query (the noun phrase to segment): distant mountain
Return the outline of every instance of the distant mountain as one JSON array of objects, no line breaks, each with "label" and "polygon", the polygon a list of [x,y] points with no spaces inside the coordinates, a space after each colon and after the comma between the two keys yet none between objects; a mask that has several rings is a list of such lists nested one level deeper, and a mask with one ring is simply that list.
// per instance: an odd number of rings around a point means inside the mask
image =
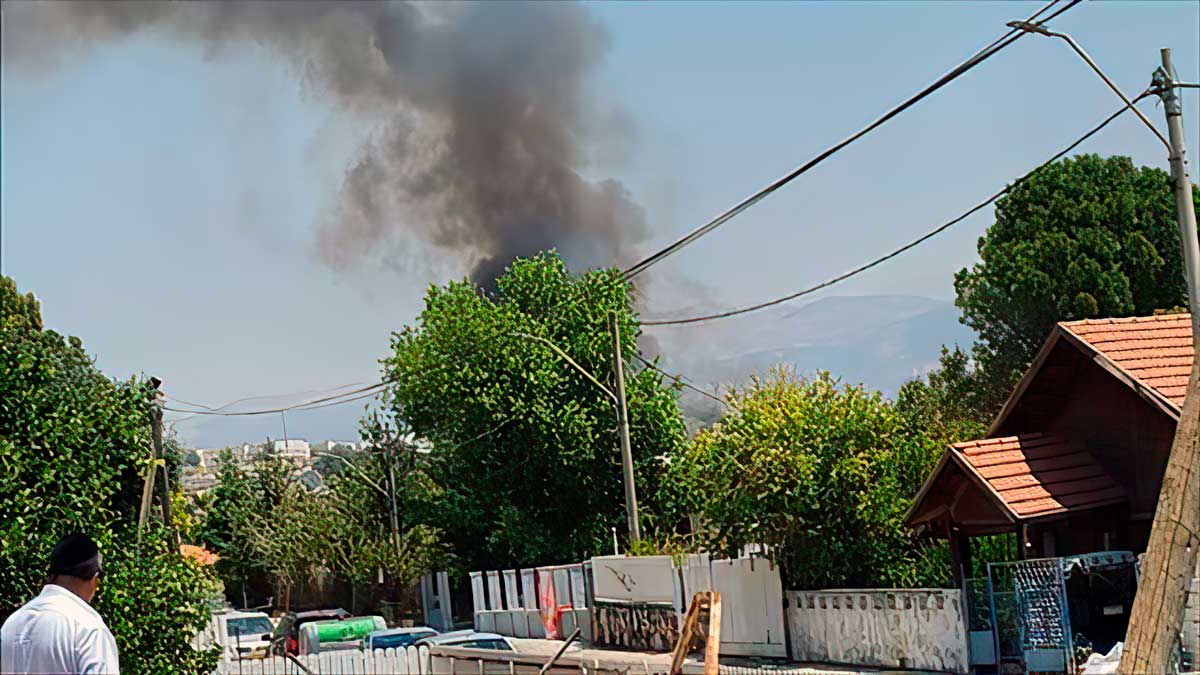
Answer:
[{"label": "distant mountain", "polygon": [[[709,385],[744,383],[748,377],[781,363],[794,367],[806,376],[825,369],[846,382],[861,383],[893,396],[904,382],[937,366],[942,344],[967,346],[975,340],[974,332],[958,322],[959,310],[950,302],[920,296],[837,296],[820,299],[798,307],[783,307],[722,321],[681,328],[660,328],[651,333],[663,351],[663,369],[686,374],[694,383]],[[692,392],[681,399],[689,416],[704,419],[712,416],[715,404]]]},{"label": "distant mountain", "polygon": [[[968,346],[974,340],[973,332],[958,322],[959,311],[950,302],[916,296],[888,295],[880,296],[832,296],[797,306],[787,305],[739,317],[685,327],[649,329],[649,339],[641,342],[644,349],[658,349],[663,370],[685,374],[693,384],[714,392],[729,384],[739,384],[779,363],[790,364],[806,375],[825,369],[847,382],[859,382],[893,396],[904,382],[935,367],[943,344]],[[272,415],[260,417],[196,417],[180,426],[181,434],[187,443],[201,447],[218,447],[240,441],[283,438],[280,417]],[[354,438],[364,406],[363,402],[315,410],[288,412],[286,421],[290,438]],[[685,389],[680,400],[692,430],[720,419],[721,404]]]}]

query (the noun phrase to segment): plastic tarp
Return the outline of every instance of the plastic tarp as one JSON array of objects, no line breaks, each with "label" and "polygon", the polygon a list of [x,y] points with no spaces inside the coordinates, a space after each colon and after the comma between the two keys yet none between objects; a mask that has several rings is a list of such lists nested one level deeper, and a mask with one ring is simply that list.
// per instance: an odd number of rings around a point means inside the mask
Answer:
[{"label": "plastic tarp", "polygon": [[1106,654],[1092,653],[1083,664],[1080,671],[1081,675],[1113,675],[1117,674],[1123,649],[1123,643],[1119,642]]}]

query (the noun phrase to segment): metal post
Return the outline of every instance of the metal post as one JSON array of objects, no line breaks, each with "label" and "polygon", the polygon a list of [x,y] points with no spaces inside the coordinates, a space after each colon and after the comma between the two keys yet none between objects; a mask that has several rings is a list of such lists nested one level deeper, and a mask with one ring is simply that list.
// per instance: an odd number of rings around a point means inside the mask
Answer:
[{"label": "metal post", "polygon": [[611,312],[609,318],[613,339],[618,425],[619,432],[628,524],[631,544],[640,540],[640,531],[634,473],[629,431],[623,372],[623,360],[621,351],[619,326],[616,312]]},{"label": "metal post", "polygon": [[396,481],[394,468],[395,458],[395,448],[393,444],[389,444],[388,458],[389,487],[391,512],[390,516],[391,534],[394,548],[399,560],[401,552],[398,524],[398,518],[396,498]]},{"label": "metal post", "polygon": [[1192,195],[1192,185],[1188,175],[1181,101],[1176,91],[1177,77],[1171,61],[1171,49],[1165,48],[1160,50],[1162,66],[1154,74],[1154,83],[1160,87],[1159,93],[1166,115],[1170,145],[1170,164],[1173,190],[1176,202],[1178,226],[1180,230],[1184,271],[1188,289],[1194,344],[1200,350],[1200,244],[1198,240],[1196,215]]}]

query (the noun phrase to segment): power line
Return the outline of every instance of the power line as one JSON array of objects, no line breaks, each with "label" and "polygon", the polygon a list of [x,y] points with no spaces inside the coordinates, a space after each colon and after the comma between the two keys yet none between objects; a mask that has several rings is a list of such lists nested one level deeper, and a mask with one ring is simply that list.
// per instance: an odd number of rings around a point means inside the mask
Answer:
[{"label": "power line", "polygon": [[371,391],[354,397],[316,405],[305,406],[296,408],[295,411],[304,411],[313,410],[340,405],[347,403],[379,396],[383,392],[379,391]]},{"label": "power line", "polygon": [[656,365],[639,354],[635,354],[636,358],[646,366],[660,373],[677,381],[680,385],[709,398],[727,407],[729,405],[725,400],[689,383],[688,379],[682,375],[674,374],[668,372],[660,368]]},{"label": "power line", "polygon": [[[936,81],[887,112],[864,128],[839,142],[786,175],[747,198],[710,221],[677,240],[671,244],[630,267],[623,272],[625,279],[631,279],[658,262],[714,230],[767,197],[793,180],[852,143],[885,123],[984,61],[991,56],[1024,36],[1025,32],[1018,28],[1014,28],[980,50]],[[1046,23],[1078,4],[1082,0],[1069,0],[1068,4],[1053,13],[1040,23]],[[1061,0],[1053,0],[1028,19],[1025,23],[1031,23]]]},{"label": "power line", "polygon": [[[953,219],[942,224],[918,238],[887,254],[826,281],[793,293],[772,300],[719,313],[682,319],[641,321],[641,326],[664,326],[690,324],[725,318],[756,311],[787,302],[831,286],[857,275],[885,262],[930,239],[989,205],[1047,166],[1058,160],[1104,128],[1131,107],[1127,104],[1045,162],[1018,178],[1012,183]],[[1149,90],[1133,99],[1133,104],[1152,94]]]},{"label": "power line", "polygon": [[164,407],[164,410],[189,414],[193,416],[201,415],[220,416],[252,416],[279,413],[297,409],[313,409],[326,406],[313,406],[317,404],[334,401],[338,404],[357,400],[362,397],[339,400],[345,397],[366,392],[374,392],[386,386],[387,382],[381,382],[348,392],[282,407],[264,410],[229,412],[217,410],[196,411]]},{"label": "power line", "polygon": [[222,411],[238,403],[254,400],[290,398],[297,396],[330,392],[334,392],[351,387],[364,385],[364,382],[354,382],[330,388],[307,390],[285,394],[271,395],[263,395],[244,397],[231,401],[220,406],[214,407],[199,403],[195,403],[171,396],[165,392],[163,397],[181,404],[210,411]]}]

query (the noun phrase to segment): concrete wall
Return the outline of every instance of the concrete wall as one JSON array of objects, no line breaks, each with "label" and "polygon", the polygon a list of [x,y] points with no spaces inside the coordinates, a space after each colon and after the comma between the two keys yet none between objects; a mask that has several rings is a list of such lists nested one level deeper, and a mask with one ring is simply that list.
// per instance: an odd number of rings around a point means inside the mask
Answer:
[{"label": "concrete wall", "polygon": [[791,658],[795,660],[846,664],[885,668],[906,668],[961,673],[968,672],[967,644],[960,591],[948,589],[916,590],[866,590],[790,591],[785,593],[788,603],[787,618],[791,644]]},{"label": "concrete wall", "polygon": [[675,601],[675,574],[672,558],[668,556],[644,556],[636,557],[614,556],[603,556],[591,558],[594,598],[599,601],[630,603],[662,603],[673,605]]}]

